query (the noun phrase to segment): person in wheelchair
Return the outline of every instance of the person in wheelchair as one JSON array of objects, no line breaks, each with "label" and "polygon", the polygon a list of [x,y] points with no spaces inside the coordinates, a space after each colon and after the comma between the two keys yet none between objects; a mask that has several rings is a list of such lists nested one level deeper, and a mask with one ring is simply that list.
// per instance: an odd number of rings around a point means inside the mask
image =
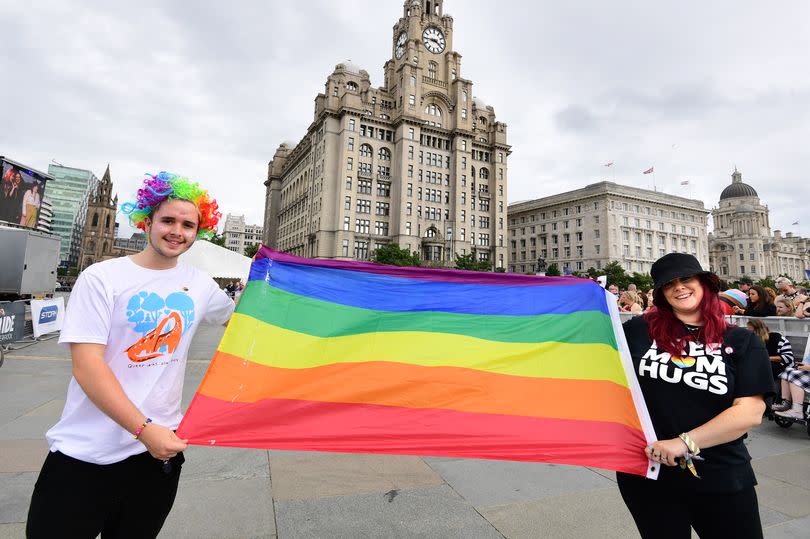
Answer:
[{"label": "person in wheelchair", "polygon": [[784,372],[780,374],[781,393],[783,401],[778,405],[774,405],[772,408],[776,415],[796,420],[803,420],[803,405],[805,397],[805,392],[810,392],[810,364],[806,363],[798,363],[793,366],[786,368]]}]

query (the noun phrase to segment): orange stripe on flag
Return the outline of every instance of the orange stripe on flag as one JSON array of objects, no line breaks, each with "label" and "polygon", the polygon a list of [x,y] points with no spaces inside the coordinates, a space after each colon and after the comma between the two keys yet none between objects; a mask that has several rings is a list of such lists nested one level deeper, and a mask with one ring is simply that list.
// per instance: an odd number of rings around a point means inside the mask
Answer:
[{"label": "orange stripe on flag", "polygon": [[641,430],[629,390],[613,382],[601,381],[519,377],[456,367],[429,367],[407,364],[382,362],[342,363],[303,369],[285,369],[258,364],[223,352],[217,352],[199,390],[200,394],[228,402],[252,403],[267,399],[291,399],[323,402],[368,404],[417,409],[443,409],[476,413],[612,422]]}]

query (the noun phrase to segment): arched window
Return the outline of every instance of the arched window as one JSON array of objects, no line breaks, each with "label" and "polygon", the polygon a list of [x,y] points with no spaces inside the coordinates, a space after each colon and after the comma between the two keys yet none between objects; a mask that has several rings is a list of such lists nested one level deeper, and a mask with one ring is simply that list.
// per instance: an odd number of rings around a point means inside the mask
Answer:
[{"label": "arched window", "polygon": [[479,172],[479,175],[480,179],[487,179],[489,178],[489,174],[488,169],[484,168],[481,168]]},{"label": "arched window", "polygon": [[437,71],[438,65],[435,61],[430,61],[429,63],[428,70],[429,78],[436,79],[437,77]]},{"label": "arched window", "polygon": [[466,91],[465,91],[463,92],[462,93],[462,102],[466,103],[468,98],[468,95]]},{"label": "arched window", "polygon": [[[105,228],[109,228],[110,224],[110,217],[111,216],[107,215],[105,221]],[[105,250],[106,252],[106,247]]]},{"label": "arched window", "polygon": [[90,240],[88,243],[88,250],[93,251],[95,251],[96,245],[94,240]]},{"label": "arched window", "polygon": [[346,87],[347,90],[353,91],[357,91],[358,90],[358,86],[355,82],[349,81],[351,82],[347,82]]},{"label": "arched window", "polygon": [[360,157],[372,157],[373,153],[372,147],[370,145],[366,144],[362,144],[359,149]]},{"label": "arched window", "polygon": [[482,126],[487,124],[487,120],[484,116],[480,116],[482,117],[479,117],[479,122]]},{"label": "arched window", "polygon": [[103,250],[102,253],[107,253],[108,251],[108,247],[109,247],[107,242],[104,242],[103,246]]},{"label": "arched window", "polygon": [[441,109],[435,104],[429,104],[425,109],[425,114],[441,117],[442,115]]},{"label": "arched window", "polygon": [[390,161],[391,159],[391,151],[386,148],[380,148],[379,152],[378,153],[378,158],[383,161]]},{"label": "arched window", "polygon": [[97,213],[94,213],[91,226],[95,227],[99,225],[98,224],[99,217]]}]

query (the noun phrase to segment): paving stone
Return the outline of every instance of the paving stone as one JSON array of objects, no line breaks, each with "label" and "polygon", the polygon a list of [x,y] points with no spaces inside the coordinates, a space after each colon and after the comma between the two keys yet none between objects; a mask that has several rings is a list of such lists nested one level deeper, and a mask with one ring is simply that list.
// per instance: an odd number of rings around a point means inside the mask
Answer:
[{"label": "paving stone", "polygon": [[0,473],[0,523],[18,523],[26,521],[28,509],[35,482],[38,476],[38,472],[24,472],[22,473]]},{"label": "paving stone", "polygon": [[752,464],[758,477],[766,477],[778,480],[802,487],[810,487],[810,466],[801,466],[798,464],[810,462],[810,448],[801,450],[785,454],[752,460]]},{"label": "paving stone", "polygon": [[269,464],[267,451],[254,449],[200,446],[190,446],[184,453],[186,461],[183,467],[182,479],[206,479],[210,480],[231,479],[238,479],[269,478]]},{"label": "paving stone", "polygon": [[777,480],[766,478],[758,478],[757,494],[760,505],[773,509],[790,516],[796,518],[804,517],[810,515],[810,490]]},{"label": "paving stone", "polygon": [[638,533],[631,515],[622,500],[617,487],[611,487],[587,491],[573,492],[558,496],[546,497],[542,499],[488,507],[478,507],[479,512],[505,536],[511,539],[529,538],[534,539],[541,537],[545,539],[561,538],[594,539],[614,538],[619,539],[638,537]]},{"label": "paving stone", "polygon": [[44,438],[40,439],[14,440],[0,440],[0,456],[0,473],[31,472],[39,472],[45,459],[49,450],[48,446]]},{"label": "paving stone", "polygon": [[268,479],[187,480],[184,469],[178,494],[171,512],[164,525],[159,537],[175,539],[184,538],[202,539],[207,538],[271,538],[276,537],[271,489]]},{"label": "paving stone", "polygon": [[303,499],[330,496],[342,496],[373,492],[381,492],[425,485],[439,485],[445,481],[418,457],[385,455],[273,451],[270,455],[270,468],[275,500]]},{"label": "paving stone", "polygon": [[759,508],[761,522],[763,529],[792,520],[792,517],[774,509],[765,506],[760,503]]},{"label": "paving stone", "polygon": [[494,539],[503,537],[485,519],[446,485],[413,489],[395,489],[387,493],[381,493],[302,500],[285,500],[276,502],[278,537],[293,537],[297,539],[322,538],[336,539],[391,538]]},{"label": "paving stone", "polygon": [[488,506],[541,498],[577,491],[608,487],[614,482],[586,468],[552,464],[466,459],[456,460],[430,461],[430,466],[435,470],[462,496],[476,506]]},{"label": "paving stone", "polygon": [[794,425],[790,428],[786,429],[780,427],[773,422],[765,420],[760,427],[750,432],[746,444],[750,454],[755,459],[788,453],[808,448],[810,444],[810,438],[807,434],[806,427],[802,425]]},{"label": "paving stone", "polygon": [[53,399],[31,410],[24,414],[25,416],[30,417],[36,416],[53,418],[54,421],[58,420],[61,416],[65,403],[65,399]]},{"label": "paving stone", "polygon": [[19,539],[25,536],[25,523],[8,523],[6,524],[0,524],[0,539]]},{"label": "paving stone", "polygon": [[765,529],[764,534],[765,539],[806,539],[810,534],[810,517],[798,518],[785,523]]},{"label": "paving stone", "polygon": [[59,417],[45,416],[27,416],[23,415],[5,424],[0,431],[0,440],[44,439],[46,433],[57,421]]}]

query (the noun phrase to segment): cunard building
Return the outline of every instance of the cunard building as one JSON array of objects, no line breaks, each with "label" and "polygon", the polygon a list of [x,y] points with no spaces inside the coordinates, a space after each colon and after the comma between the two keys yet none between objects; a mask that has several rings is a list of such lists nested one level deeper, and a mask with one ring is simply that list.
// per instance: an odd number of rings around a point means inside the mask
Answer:
[{"label": "cunard building", "polygon": [[426,1],[412,0],[404,3],[402,18],[395,24],[390,45],[391,57],[384,66],[384,85],[373,88],[368,72],[349,62],[339,63],[326,80],[324,92],[316,97],[314,119],[300,142],[281,144],[270,162],[266,184],[264,240],[270,247],[308,257],[367,260],[375,248],[390,242],[420,253],[423,260],[438,265],[451,264],[456,254],[474,254],[476,259],[490,261],[494,267],[507,267],[506,233],[507,159],[509,152],[506,124],[497,121],[494,109],[473,96],[473,82],[463,77],[460,54],[453,49],[453,18],[443,12],[443,0]]}]

